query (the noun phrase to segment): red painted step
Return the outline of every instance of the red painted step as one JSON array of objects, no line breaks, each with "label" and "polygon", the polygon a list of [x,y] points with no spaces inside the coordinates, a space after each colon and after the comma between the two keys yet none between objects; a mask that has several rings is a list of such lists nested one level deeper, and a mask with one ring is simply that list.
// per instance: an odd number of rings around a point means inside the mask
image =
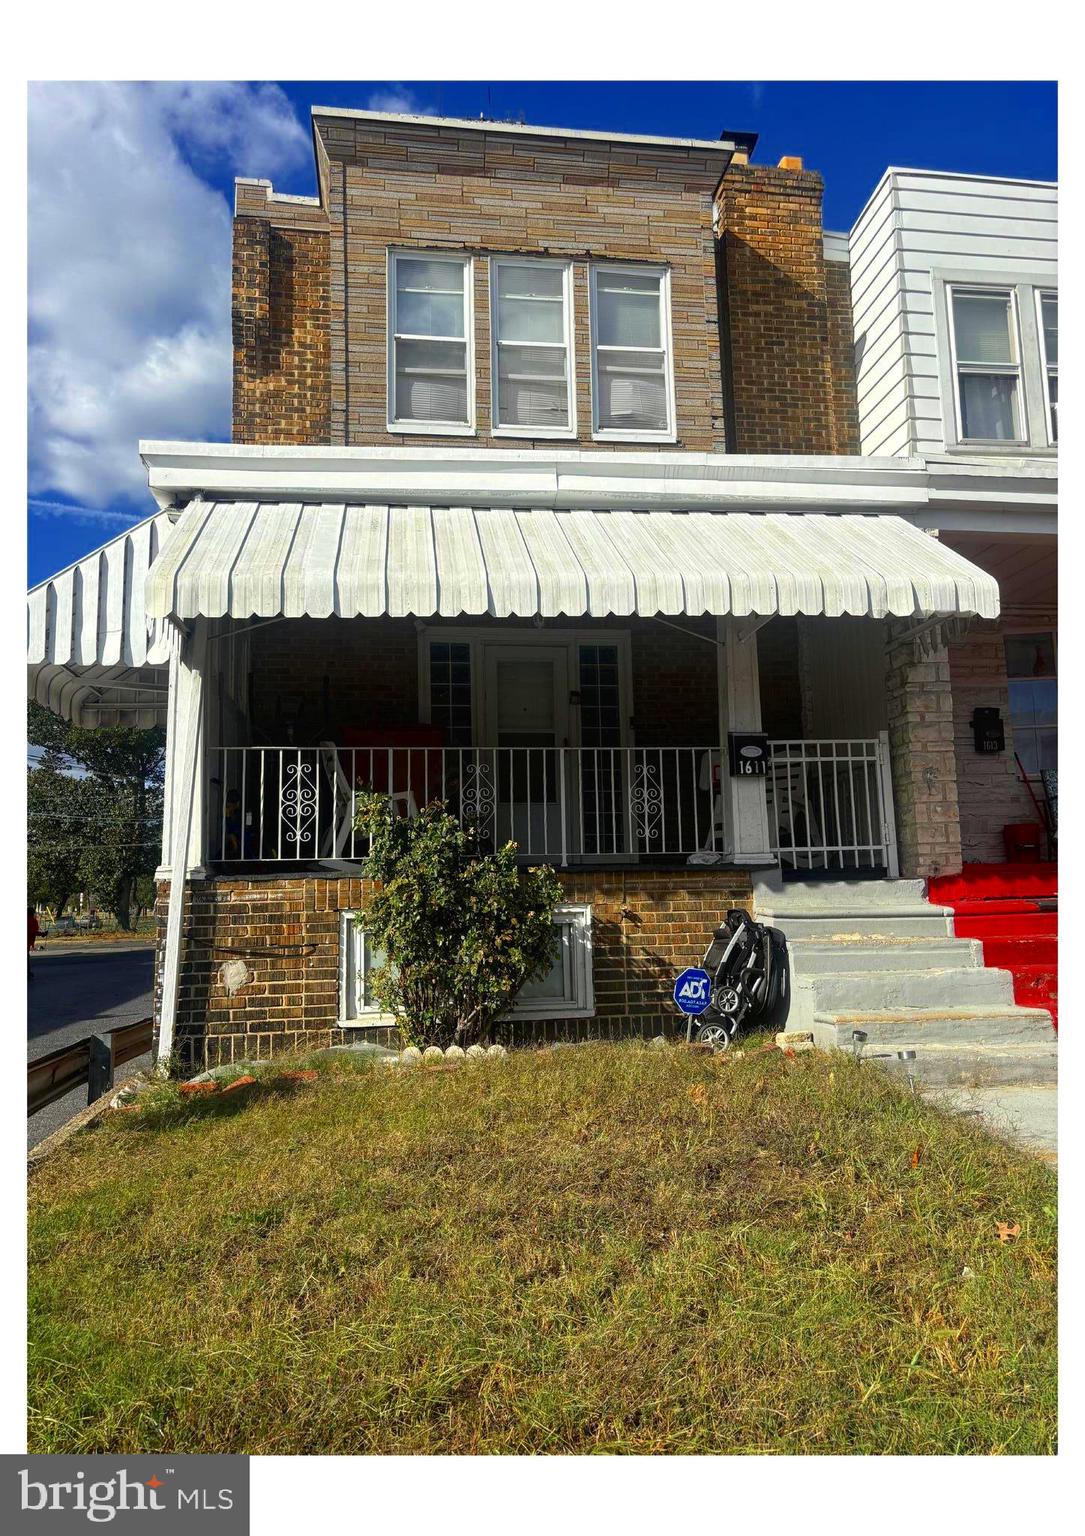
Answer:
[{"label": "red painted step", "polygon": [[1019,1005],[1048,1008],[1057,1032],[1057,864],[1047,862],[1028,864],[966,864],[959,875],[934,878],[928,884],[928,897],[933,903],[953,908],[955,936],[982,940],[985,966],[1009,970],[1014,977],[1014,998]]}]

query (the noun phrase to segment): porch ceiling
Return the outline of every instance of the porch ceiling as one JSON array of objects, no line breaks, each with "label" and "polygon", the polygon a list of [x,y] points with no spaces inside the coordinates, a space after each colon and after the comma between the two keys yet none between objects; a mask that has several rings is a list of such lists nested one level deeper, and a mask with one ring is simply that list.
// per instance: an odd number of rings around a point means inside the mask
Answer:
[{"label": "porch ceiling", "polygon": [[188,506],[146,579],[146,618],[460,616],[789,615],[861,616],[998,615],[998,585],[993,577],[898,516],[675,511],[569,510],[476,506],[440,507],[195,500]]}]

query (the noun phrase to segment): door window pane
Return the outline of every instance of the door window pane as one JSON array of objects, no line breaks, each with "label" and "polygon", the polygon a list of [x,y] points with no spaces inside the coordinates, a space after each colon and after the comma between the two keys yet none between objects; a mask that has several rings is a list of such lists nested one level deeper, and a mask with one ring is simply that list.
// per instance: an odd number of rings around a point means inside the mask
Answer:
[{"label": "door window pane", "polygon": [[1026,774],[1035,775],[1045,769],[1057,767],[1057,685],[1054,637],[1051,631],[1003,636],[1009,693],[1009,712],[1013,735],[1014,750]]},{"label": "door window pane", "polygon": [[430,647],[430,721],[444,730],[447,744],[451,746],[470,746],[472,742],[472,722],[470,650],[468,643],[432,641]]}]

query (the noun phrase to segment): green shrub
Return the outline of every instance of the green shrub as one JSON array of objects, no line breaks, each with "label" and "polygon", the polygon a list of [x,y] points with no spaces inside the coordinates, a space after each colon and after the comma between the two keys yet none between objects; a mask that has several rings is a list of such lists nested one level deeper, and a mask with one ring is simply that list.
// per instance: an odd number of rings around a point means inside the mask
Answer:
[{"label": "green shrub", "polygon": [[381,1006],[394,1015],[408,1044],[467,1047],[489,1034],[523,984],[544,974],[553,961],[557,937],[551,916],[563,893],[551,867],[520,868],[516,844],[511,841],[494,853],[480,854],[475,829],[461,827],[440,802],[431,803],[410,819],[391,816],[386,797],[373,794],[360,797],[356,824],[372,841],[364,873],[380,887],[357,920],[372,944],[383,950],[387,961],[369,976],[373,991]]}]

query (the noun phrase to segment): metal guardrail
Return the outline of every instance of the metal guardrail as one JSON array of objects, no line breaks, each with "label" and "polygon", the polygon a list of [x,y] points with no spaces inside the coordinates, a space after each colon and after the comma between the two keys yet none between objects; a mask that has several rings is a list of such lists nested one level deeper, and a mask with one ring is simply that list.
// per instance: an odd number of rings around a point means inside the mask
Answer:
[{"label": "metal guardrail", "polygon": [[85,1083],[88,1087],[88,1104],[95,1102],[112,1088],[116,1068],[142,1055],[151,1048],[153,1037],[153,1020],[148,1018],[99,1034],[89,1036],[28,1063],[27,1113],[30,1117]]}]

